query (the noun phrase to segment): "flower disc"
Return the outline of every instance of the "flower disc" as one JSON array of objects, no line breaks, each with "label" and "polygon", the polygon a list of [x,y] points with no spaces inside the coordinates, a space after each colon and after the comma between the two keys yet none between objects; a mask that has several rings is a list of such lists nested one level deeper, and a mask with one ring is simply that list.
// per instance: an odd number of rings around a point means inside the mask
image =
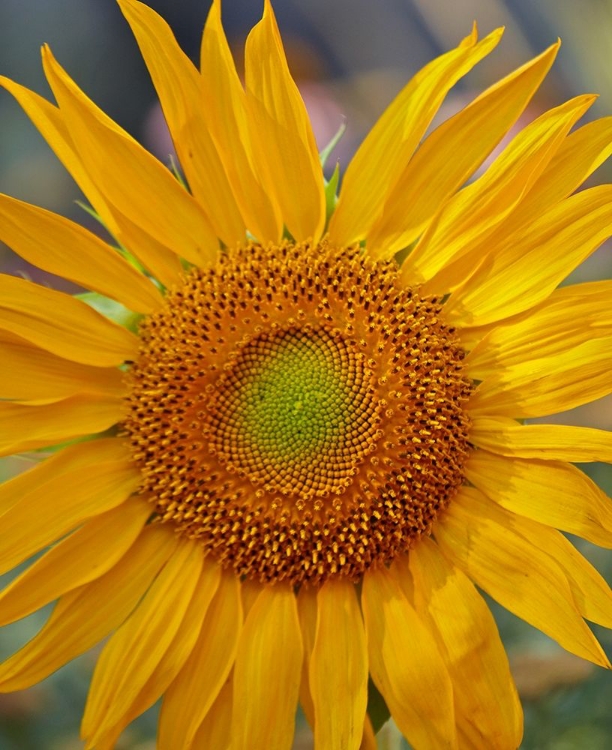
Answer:
[{"label": "flower disc", "polygon": [[266,492],[295,496],[295,501],[316,496],[325,497],[332,493],[339,494],[349,485],[357,467],[375,448],[381,409],[375,394],[374,374],[353,342],[335,329],[326,326],[294,325],[262,332],[240,349],[229,367],[207,391],[211,394],[210,417],[203,431],[209,440],[209,449],[228,470],[248,479],[255,485],[261,485]]},{"label": "flower disc", "polygon": [[141,354],[130,372],[129,414],[125,424],[142,477],[141,489],[151,500],[161,521],[174,524],[181,533],[198,538],[210,554],[242,575],[266,582],[318,583],[335,574],[357,579],[372,565],[386,563],[431,527],[432,522],[463,481],[463,465],[467,452],[468,420],[463,407],[471,387],[462,372],[463,353],[451,329],[442,322],[440,302],[400,286],[396,263],[367,260],[359,250],[288,244],[277,247],[250,246],[224,256],[215,268],[191,271],[181,288],[168,295],[165,306],[143,324]]}]

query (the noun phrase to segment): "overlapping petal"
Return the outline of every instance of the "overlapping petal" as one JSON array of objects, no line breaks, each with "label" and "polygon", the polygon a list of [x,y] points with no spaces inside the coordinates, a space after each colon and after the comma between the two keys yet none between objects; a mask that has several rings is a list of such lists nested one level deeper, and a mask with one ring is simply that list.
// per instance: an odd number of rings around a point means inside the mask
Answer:
[{"label": "overlapping petal", "polygon": [[484,258],[481,264],[449,299],[446,308],[448,319],[461,326],[482,326],[521,313],[546,299],[568,274],[590,256],[612,233],[612,185],[602,185],[578,193],[557,204],[526,228],[518,227],[515,233],[507,234],[496,243],[495,251]]},{"label": "overlapping petal", "polygon": [[0,456],[9,455],[51,446],[103,432],[117,424],[124,415],[124,407],[121,401],[115,397],[102,397],[98,395],[81,394],[47,404],[33,405],[0,401]]},{"label": "overlapping petal", "polygon": [[264,180],[268,193],[280,209],[287,229],[296,241],[318,240],[323,230],[326,216],[323,176],[317,148],[309,119],[302,99],[289,71],[274,14],[269,0],[265,0],[263,19],[250,31],[245,48],[245,72],[247,110],[253,126],[253,157]]},{"label": "overlapping petal", "polygon": [[131,27],[156,89],[181,165],[193,194],[202,208],[216,234],[230,247],[245,240],[245,226],[236,203],[230,183],[210,131],[204,109],[205,105],[199,72],[180,48],[167,23],[149,7],[136,0],[119,0],[119,4]]},{"label": "overlapping petal", "polygon": [[97,579],[68,593],[61,597],[43,629],[19,651],[0,665],[0,692],[10,692],[27,688],[43,679],[69,661],[92,647],[121,624],[137,605],[148,588],[176,547],[177,539],[170,529],[159,526],[150,526],[143,531],[134,544],[113,568]]},{"label": "overlapping petal", "polygon": [[[348,580],[329,580],[317,592],[317,616],[316,631],[309,666],[309,685],[314,707],[314,724],[315,746],[323,748],[341,747],[350,750],[359,750],[362,738],[367,701],[368,662],[364,627],[354,585]],[[337,709],[330,711],[330,705],[335,705]]]},{"label": "overlapping petal", "polygon": [[271,587],[264,587],[247,615],[238,646],[234,671],[234,703],[232,747],[236,750],[249,750],[254,747],[268,748],[272,750],[290,750],[293,741],[295,709],[297,703],[303,654],[303,648],[295,596],[291,588],[282,584]]},{"label": "overlapping petal", "polygon": [[612,337],[594,339],[552,356],[522,361],[516,364],[510,365],[486,378],[479,384],[470,401],[470,412],[476,416],[503,416],[519,418],[528,418],[544,416],[561,412],[603,397],[612,391],[612,382],[609,375],[612,364]]},{"label": "overlapping petal", "polygon": [[584,621],[575,603],[572,591],[565,572],[555,560],[520,535],[520,521],[515,529],[514,515],[497,513],[494,505],[486,503],[477,489],[466,487],[446,511],[435,532],[436,539],[445,555],[460,568],[479,586],[505,607],[521,618],[543,631],[567,650],[599,665],[609,667],[609,662],[601,647]]},{"label": "overlapping petal", "polygon": [[190,747],[199,728],[208,713],[214,706],[233,665],[242,626],[242,605],[240,597],[240,584],[233,572],[221,572],[215,594],[207,610],[202,627],[192,651],[175,679],[165,694],[160,716],[158,744],[160,750],[171,750],[178,747]]},{"label": "overlapping petal", "polygon": [[569,134],[531,189],[528,201],[522,201],[507,219],[502,230],[525,226],[539,218],[545,210],[567,197],[580,187],[583,183],[612,153],[612,117],[606,117],[586,124]]},{"label": "overlapping petal", "polygon": [[[443,556],[433,541],[424,538],[411,550],[408,558],[398,560],[398,572],[403,575],[412,574],[414,586],[414,601],[417,611],[436,637],[453,681],[457,726],[466,747],[486,747],[492,750],[502,750],[519,747],[522,736],[522,712],[504,648],[498,633],[495,621],[486,603],[466,576]],[[406,571],[408,561],[410,573]]]},{"label": "overlapping petal", "polygon": [[174,637],[147,680],[131,703],[123,703],[116,722],[112,728],[105,716],[103,733],[96,743],[96,747],[108,745],[111,749],[123,730],[127,725],[155,703],[165,692],[182,668],[193,649],[202,628],[203,621],[211,601],[218,587],[220,570],[217,564],[204,560],[202,570],[187,608]]},{"label": "overlapping petal", "polygon": [[0,194],[0,239],[27,261],[50,273],[57,274],[78,284],[116,300],[130,309],[143,313],[150,313],[161,305],[162,299],[154,284],[131,265],[114,249],[80,226],[58,215]]},{"label": "overlapping petal", "polygon": [[8,501],[9,508],[1,515],[3,532],[0,542],[0,570],[5,572],[74,529],[86,519],[105,512],[123,503],[138,487],[140,478],[125,450],[122,441],[117,439],[101,439],[72,446],[57,454],[26,474],[8,482],[0,488],[3,497],[19,491],[19,500],[14,503]]},{"label": "overlapping petal", "polygon": [[612,282],[604,280],[563,287],[554,291],[549,298],[536,307],[499,324],[491,324],[488,330],[480,329],[480,340],[469,353],[466,359],[467,372],[474,380],[482,380],[510,366],[532,361],[534,356],[533,344],[537,341],[537,359],[558,355],[562,356],[572,348],[596,339],[612,336],[612,313],[610,303],[612,296]]},{"label": "overlapping petal", "polygon": [[389,258],[415,240],[432,217],[439,212],[440,208],[480,165],[519,117],[550,68],[558,51],[558,45],[554,45],[485,91],[466,107],[443,123],[422,143],[389,193],[381,212],[367,234],[367,252],[376,257]]},{"label": "overlapping petal", "polygon": [[89,747],[94,747],[99,736],[121,719],[126,707],[131,705],[152,675],[171,643],[178,630],[189,605],[202,568],[203,554],[201,546],[190,540],[180,540],[178,546],[145,595],[135,611],[106,644],[98,660],[92,679],[82,722],[81,732]]},{"label": "overlapping petal", "polygon": [[160,282],[169,287],[178,280],[181,269],[179,258],[173,250],[165,247],[153,237],[140,228],[123,213],[121,206],[111,205],[101,193],[99,188],[87,172],[76,150],[63,116],[59,109],[37,94],[7,78],[0,76],[0,84],[14,96],[87,197],[112,235],[140,259],[144,266],[150,270]]},{"label": "overlapping petal", "polygon": [[404,171],[444,98],[453,85],[495,48],[501,38],[502,28],[495,31],[479,42],[475,27],[472,34],[464,39],[456,48],[434,60],[417,73],[390,105],[364,140],[348,166],[344,176],[339,202],[329,225],[330,241],[340,245],[348,245],[363,238],[380,212],[388,195]]},{"label": "overlapping petal", "polygon": [[447,668],[433,637],[410,604],[392,573],[381,569],[365,573],[363,584],[362,605],[367,636],[371,676],[384,698],[397,725],[416,750],[426,750],[433,746],[457,748],[452,684]]},{"label": "overlapping petal", "polygon": [[118,368],[105,368],[82,364],[67,360],[33,345],[24,339],[5,330],[0,330],[0,388],[3,398],[30,403],[48,403],[62,400],[81,393],[98,394],[104,400],[110,397],[119,400],[125,393],[125,385],[123,373]]},{"label": "overlapping petal", "polygon": [[223,161],[241,212],[252,235],[262,242],[280,240],[283,230],[283,217],[275,193],[269,195],[266,189],[264,171],[258,169],[258,160],[264,157],[257,152],[256,135],[253,131],[253,124],[248,116],[246,96],[238,75],[221,21],[221,0],[213,0],[205,26],[201,48],[202,87],[208,127],[213,135]]},{"label": "overlapping petal", "polygon": [[87,522],[71,535],[60,542],[32,564],[0,593],[0,624],[4,625],[26,616],[57,599],[62,595],[99,577],[116,564],[134,542],[151,514],[150,506],[139,497],[123,502],[121,506],[102,513]]},{"label": "overlapping petal", "polygon": [[[218,244],[215,233],[205,215],[194,199],[166,168],[90,101],[56,62],[48,48],[43,48],[43,62],[48,80],[63,114],[76,150],[90,178],[107,201],[114,206],[119,206],[128,219],[163,245],[172,249],[182,257],[197,265],[206,266],[213,264],[218,255]],[[115,168],[115,164],[121,164],[121,171]]]},{"label": "overlapping petal", "polygon": [[[54,354],[80,363],[102,367],[120,365],[126,360],[133,360],[138,352],[139,339],[126,329],[104,317],[83,302],[64,293],[31,283],[23,279],[0,274],[0,329],[13,333]],[[53,310],[53,318],[48,314]]]},{"label": "overlapping petal", "polygon": [[466,477],[492,500],[510,511],[530,518],[544,524],[575,534],[603,547],[612,548],[612,503],[605,493],[584,473],[572,465],[558,461],[542,461],[503,457],[483,450],[473,452],[466,465]]},{"label": "overlapping petal", "polygon": [[[227,750],[231,747],[233,695],[233,683],[230,678],[221,689],[212,707],[195,735],[193,744],[195,748],[204,747],[208,750]],[[158,750],[171,750],[171,746],[165,747],[160,745]]]},{"label": "overlapping petal", "polygon": [[490,238],[510,213],[526,196],[563,142],[570,129],[592,104],[595,98],[591,96],[580,96],[546,112],[517,134],[513,140],[479,178],[459,192],[443,205],[437,217],[431,222],[402,267],[402,278],[408,283],[428,281],[427,290],[445,293],[455,288],[461,278],[457,269],[463,270],[462,263],[471,268],[484,256],[497,256],[497,249],[492,249]]},{"label": "overlapping petal", "polygon": [[609,431],[585,427],[551,424],[537,424],[523,425],[507,417],[483,417],[473,419],[470,431],[470,439],[473,444],[488,451],[505,456],[527,459],[551,460],[573,462],[589,462],[598,461],[612,463],[612,435]]},{"label": "overlapping petal", "polygon": [[608,628],[612,628],[612,589],[601,575],[571,543],[564,535],[557,530],[545,527],[528,519],[514,516],[512,521],[515,527],[527,541],[546,553],[563,569],[571,589],[575,605],[580,613],[585,619]]}]

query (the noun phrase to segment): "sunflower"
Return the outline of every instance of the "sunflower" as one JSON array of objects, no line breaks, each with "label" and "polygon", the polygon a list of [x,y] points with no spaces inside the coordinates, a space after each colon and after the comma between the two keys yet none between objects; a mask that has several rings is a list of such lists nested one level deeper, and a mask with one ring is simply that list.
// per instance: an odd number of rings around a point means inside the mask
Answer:
[{"label": "sunflower", "polygon": [[383,699],[401,732],[417,750],[436,748],[516,749],[522,737],[522,711],[493,618],[477,587],[574,654],[602,666],[611,666],[585,620],[612,627],[612,594],[606,583],[561,532],[612,548],[612,504],[572,462],[612,461],[611,434],[594,429],[524,422],[595,400],[612,391],[612,283],[607,281],[556,287],[612,233],[612,185],[577,190],[612,150],[610,117],[571,130],[595,99],[582,95],[544,113],[517,134],[484,172],[472,177],[521,115],[556,57],[557,43],[498,82],[427,135],[429,126],[449,89],[499,44],[499,29],[479,40],[477,30],[416,74],[380,118],[348,166],[337,198],[338,172],[326,183],[306,111],[288,68],[270,3],[246,41],[244,87],[237,74],[221,24],[220,0],[213,2],[203,33],[200,73],[179,48],[165,21],[138,0],[119,0],[153,79],[179,157],[180,171],[167,169],[91,102],[44,47],[43,64],[57,106],[9,79],[1,79],[72,174],[108,232],[110,243],[58,215],[1,195],[0,238],[29,262],[92,290],[74,297],[9,275],[0,276],[1,455],[36,451],[36,466],[0,486],[2,573],[40,554],[0,595],[0,623],[13,622],[57,599],[49,620],[32,640],[0,666],[0,692],[25,689],[108,636],[95,668],[81,727],[87,748],[111,749],[127,724],[163,696],[158,731],[159,749],[278,750],[291,747],[298,702],[313,727],[317,750],[374,748],[373,701]]}]

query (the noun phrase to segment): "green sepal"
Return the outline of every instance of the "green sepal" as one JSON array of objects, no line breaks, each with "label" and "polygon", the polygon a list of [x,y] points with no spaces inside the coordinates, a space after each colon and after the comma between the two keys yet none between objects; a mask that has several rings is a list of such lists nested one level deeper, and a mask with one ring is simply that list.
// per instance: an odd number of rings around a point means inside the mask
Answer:
[{"label": "green sepal", "polygon": [[170,166],[170,170],[181,185],[187,192],[190,192],[187,184],[184,177],[177,164],[172,154],[169,159]]},{"label": "green sepal", "polygon": [[76,296],[98,312],[113,321],[133,332],[137,333],[140,320],[144,317],[142,314],[133,312],[120,303],[96,292],[85,292]]},{"label": "green sepal", "polygon": [[324,168],[329,157],[331,153],[338,143],[342,137],[346,129],[346,123],[343,122],[336,133],[325,147],[321,151],[319,155],[321,167]]},{"label": "green sepal", "polygon": [[336,164],[334,171],[330,178],[330,180],[326,182],[325,187],[326,217],[326,227],[335,209],[338,200],[337,193],[340,173],[339,164]]},{"label": "green sepal", "polygon": [[367,712],[370,718],[375,735],[389,719],[391,715],[391,713],[383,697],[376,687],[371,678],[368,681],[368,695]]}]

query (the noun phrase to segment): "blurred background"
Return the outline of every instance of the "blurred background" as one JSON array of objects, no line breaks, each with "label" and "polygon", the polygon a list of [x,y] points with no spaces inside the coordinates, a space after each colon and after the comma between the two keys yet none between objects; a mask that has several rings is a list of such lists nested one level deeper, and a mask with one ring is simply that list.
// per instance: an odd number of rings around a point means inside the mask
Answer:
[{"label": "blurred background", "polygon": [[[547,109],[578,93],[593,92],[601,96],[587,117],[612,115],[612,0],[335,0],[277,0],[275,7],[292,70],[306,102],[320,148],[324,148],[343,122],[347,131],[332,156],[344,168],[362,138],[408,78],[433,57],[458,43],[476,19],[483,34],[502,24],[507,32],[498,49],[451,92],[440,116],[449,116],[491,83],[562,37],[563,43],[556,65],[524,117],[525,123]],[[130,31],[114,0],[0,0],[0,73],[49,97],[40,62],[40,45],[48,41],[58,59],[90,97],[166,163],[173,150],[148,75]],[[562,652],[553,642],[493,604],[526,712],[525,750],[608,750],[612,745],[612,676]],[[76,750],[82,746],[78,738],[78,726],[96,653],[90,652],[27,692],[0,696],[0,750]],[[9,94],[0,90],[0,191],[66,215],[95,229],[90,218],[75,204],[81,193]],[[166,17],[185,51],[197,62],[201,32],[208,9],[208,0],[149,0],[149,5]],[[262,0],[224,0],[224,23],[240,65],[245,36],[261,14]],[[77,287],[34,269],[0,244],[0,270],[73,292]],[[0,659],[13,652],[39,629],[49,612],[43,612],[0,631]],[[127,730],[118,747],[124,750],[154,750],[155,708]],[[612,428],[611,398],[555,418],[560,422]],[[602,248],[570,278],[568,283],[612,277],[610,246]],[[612,582],[612,553],[582,543],[578,545],[608,579]],[[582,467],[610,494],[612,489],[611,467],[597,464]],[[0,461],[0,481],[28,467],[27,458],[11,458]],[[305,723],[299,717],[295,750],[313,747]],[[392,727],[384,728],[380,747],[400,747]],[[596,629],[608,654],[612,657],[612,634]],[[611,165],[602,166],[592,182],[611,180]],[[0,578],[5,584],[14,574]]]}]

